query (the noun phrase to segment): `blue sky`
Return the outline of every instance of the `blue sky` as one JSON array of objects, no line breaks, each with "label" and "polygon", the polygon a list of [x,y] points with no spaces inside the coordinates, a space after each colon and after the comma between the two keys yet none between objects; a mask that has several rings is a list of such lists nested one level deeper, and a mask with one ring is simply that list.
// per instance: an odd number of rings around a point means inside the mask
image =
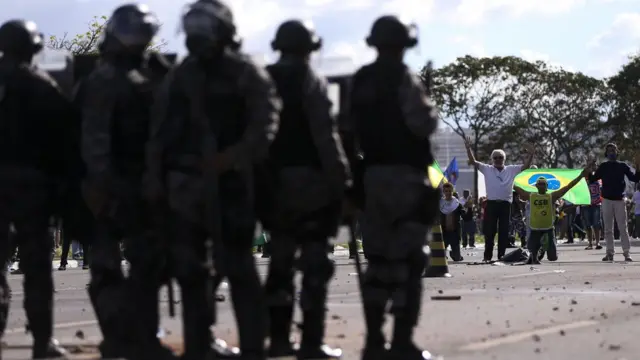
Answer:
[{"label": "blue sky", "polygon": [[[585,72],[594,76],[613,75],[629,54],[640,50],[640,0],[359,0],[228,0],[235,11],[240,30],[245,37],[246,51],[256,55],[272,57],[269,44],[278,23],[289,18],[312,20],[326,44],[321,56],[325,65],[331,63],[329,59],[350,60],[357,64],[369,61],[373,55],[363,42],[372,22],[379,14],[394,13],[413,19],[421,28],[421,49],[412,52],[407,60],[417,70],[430,58],[438,67],[467,54],[479,56],[516,55],[531,60],[545,60],[569,69]],[[44,33],[57,35],[83,32],[93,15],[107,15],[121,2],[110,0],[22,0],[4,3],[0,21],[12,18],[26,18],[36,21]],[[150,0],[146,3],[157,13],[163,23],[161,37],[169,42],[169,50],[183,52],[182,39],[177,33],[179,15],[186,1],[180,0]]]}]

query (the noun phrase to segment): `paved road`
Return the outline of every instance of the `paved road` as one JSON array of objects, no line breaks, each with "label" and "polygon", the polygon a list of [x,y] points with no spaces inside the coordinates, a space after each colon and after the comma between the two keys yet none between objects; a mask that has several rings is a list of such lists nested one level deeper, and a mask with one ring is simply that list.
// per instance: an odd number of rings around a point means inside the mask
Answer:
[{"label": "paved road", "polygon": [[[640,352],[637,325],[640,320],[640,263],[601,263],[601,251],[584,251],[584,245],[561,246],[560,261],[536,266],[505,266],[450,264],[451,279],[425,279],[425,294],[423,311],[415,341],[447,359],[509,360],[589,358],[606,360],[637,359]],[[346,359],[358,359],[358,350],[362,345],[364,330],[357,281],[352,263],[344,254],[336,256],[337,270],[332,283],[329,303],[327,343],[345,347]],[[55,335],[63,342],[79,344],[96,342],[99,338],[94,315],[84,289],[89,273],[78,268],[64,272],[55,271],[56,289]],[[3,341],[12,346],[27,346],[31,340],[24,332],[24,314],[22,310],[21,275],[12,275],[9,280],[14,291],[8,333]],[[233,316],[229,301],[219,303],[220,323],[215,331],[221,337],[236,342]],[[180,333],[180,321],[167,316],[165,295],[162,326],[168,333],[167,338],[172,339]],[[481,250],[463,251],[467,263],[481,260]],[[8,359],[27,359],[26,350],[11,350],[4,355]],[[461,295],[460,301],[433,301],[431,295]],[[257,259],[261,275],[266,272],[267,260]],[[80,331],[86,340],[81,341],[74,336]],[[640,251],[635,256],[640,261]]]}]

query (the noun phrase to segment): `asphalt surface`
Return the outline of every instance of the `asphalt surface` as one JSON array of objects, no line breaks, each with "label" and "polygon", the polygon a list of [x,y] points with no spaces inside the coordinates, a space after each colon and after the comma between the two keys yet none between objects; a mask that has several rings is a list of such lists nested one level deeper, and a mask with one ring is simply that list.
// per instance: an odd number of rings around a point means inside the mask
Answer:
[{"label": "asphalt surface", "polygon": [[[415,336],[416,343],[447,359],[501,360],[558,359],[588,359],[616,360],[640,358],[640,346],[637,329],[640,318],[640,263],[623,263],[620,254],[614,263],[601,263],[603,251],[586,251],[583,244],[561,245],[559,251],[560,261],[535,266],[468,265],[482,259],[482,249],[463,251],[464,263],[449,264],[452,278],[424,279],[425,290],[422,315]],[[54,271],[56,287],[55,336],[74,351],[82,351],[76,359],[93,358],[91,344],[97,343],[101,337],[84,287],[89,279],[88,271],[75,268],[64,272]],[[346,359],[358,359],[364,336],[364,326],[356,276],[353,264],[344,250],[335,254],[337,266],[329,297],[326,340],[328,344],[344,347]],[[28,359],[29,351],[25,349],[32,341],[24,329],[25,317],[22,308],[23,295],[21,287],[22,275],[9,275],[13,293],[8,329],[4,339],[5,347],[3,359]],[[226,286],[219,292],[227,296],[227,300],[219,303],[219,323],[216,327],[216,335],[236,344],[234,320]],[[163,289],[162,326],[168,342],[175,342],[181,331],[180,318],[170,319],[166,307],[166,293]],[[259,271],[264,277],[269,260],[257,258]],[[431,296],[458,295],[460,300],[436,301]],[[640,251],[632,251],[640,261]]]}]

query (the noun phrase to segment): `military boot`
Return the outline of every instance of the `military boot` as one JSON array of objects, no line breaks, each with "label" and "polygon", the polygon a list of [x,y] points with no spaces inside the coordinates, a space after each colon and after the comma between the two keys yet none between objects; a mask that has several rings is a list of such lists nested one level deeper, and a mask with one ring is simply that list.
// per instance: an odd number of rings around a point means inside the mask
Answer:
[{"label": "military boot", "polygon": [[324,308],[319,309],[309,310],[303,311],[303,316],[304,322],[303,326],[302,341],[297,356],[298,360],[323,359],[340,359],[342,356],[342,350],[338,348],[333,348],[323,343],[323,339],[325,330]]},{"label": "military boot", "polygon": [[240,349],[236,347],[230,346],[224,340],[214,337],[211,346],[211,351],[215,359],[241,359],[241,354]]},{"label": "military boot", "polygon": [[377,306],[373,304],[365,304],[365,319],[367,328],[367,332],[365,344],[361,357],[362,360],[386,360],[388,357],[388,351],[386,346],[385,348],[385,338],[382,329],[385,317],[385,310],[384,306]]},{"label": "military boot", "polygon": [[410,344],[409,346],[400,348],[398,347],[393,347],[389,350],[388,355],[389,360],[393,359],[414,360],[432,360],[433,358],[429,351],[419,349],[416,345]]},{"label": "military boot", "polygon": [[270,345],[267,354],[267,358],[271,360],[296,360],[296,351],[290,341],[290,329],[292,320],[293,310],[292,306],[271,306],[269,309],[269,329]]},{"label": "military boot", "polygon": [[59,344],[54,338],[49,341],[44,341],[42,342],[34,340],[32,355],[32,359],[68,359],[67,355],[67,351],[59,345]]},{"label": "military boot", "polygon": [[412,341],[416,320],[410,317],[396,316],[394,322],[393,339],[389,353],[389,359],[423,360],[431,360],[432,356],[430,352],[418,348]]}]

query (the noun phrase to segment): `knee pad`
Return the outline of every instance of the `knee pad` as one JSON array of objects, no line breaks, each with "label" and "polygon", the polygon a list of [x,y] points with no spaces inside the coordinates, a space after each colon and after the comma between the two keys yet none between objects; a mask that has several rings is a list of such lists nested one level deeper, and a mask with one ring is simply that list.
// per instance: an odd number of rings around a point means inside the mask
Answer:
[{"label": "knee pad", "polygon": [[287,306],[294,303],[294,283],[293,285],[294,272],[293,268],[289,267],[285,264],[278,264],[271,262],[270,264],[269,273],[264,287],[267,298],[267,303],[271,306]]},{"label": "knee pad", "polygon": [[299,258],[300,269],[304,274],[305,278],[307,277],[315,279],[319,282],[326,283],[330,280],[334,273],[335,269],[335,264],[332,260],[328,258],[326,242],[311,242],[303,245],[300,260]]}]

